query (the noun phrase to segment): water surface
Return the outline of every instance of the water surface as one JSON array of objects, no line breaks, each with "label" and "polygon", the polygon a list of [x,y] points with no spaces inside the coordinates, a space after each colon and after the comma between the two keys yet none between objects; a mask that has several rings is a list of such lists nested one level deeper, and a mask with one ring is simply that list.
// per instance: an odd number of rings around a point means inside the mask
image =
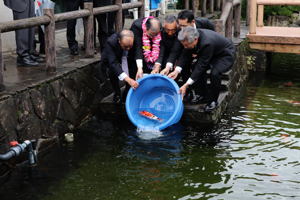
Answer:
[{"label": "water surface", "polygon": [[[203,129],[190,124],[184,125],[179,124],[164,132],[162,137],[149,140],[144,139],[138,135],[134,127],[128,121],[122,122],[118,120],[111,122],[94,119],[86,126],[77,132],[74,144],[61,143],[49,154],[40,159],[38,167],[30,175],[25,167],[20,167],[15,170],[9,180],[0,189],[0,200],[12,199],[71,200],[90,199],[118,199],[122,200],[143,199],[178,199],[182,200],[193,199],[283,199],[300,199],[300,60],[298,56],[291,56],[292,63],[285,60],[285,56],[279,55],[274,58],[278,64],[274,70],[271,77],[261,79],[255,78],[241,92],[242,99],[233,104],[218,126],[210,130]],[[254,74],[257,77],[261,74]]]}]

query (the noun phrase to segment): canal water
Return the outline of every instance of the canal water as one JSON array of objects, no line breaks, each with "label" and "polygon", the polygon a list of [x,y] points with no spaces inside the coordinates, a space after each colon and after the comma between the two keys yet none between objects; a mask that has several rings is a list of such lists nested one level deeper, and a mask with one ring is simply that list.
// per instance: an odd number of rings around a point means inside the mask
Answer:
[{"label": "canal water", "polygon": [[40,158],[38,167],[29,173],[27,167],[19,167],[14,170],[5,184],[1,183],[0,192],[0,200],[14,199],[31,200],[121,200],[146,199],[160,200],[177,199],[181,200],[196,199],[224,199],[228,200],[275,199],[300,199],[300,57],[291,55],[287,61],[286,55],[277,54],[274,58],[275,64],[271,76],[266,77],[261,73],[252,74],[247,86],[240,91],[241,98],[237,99],[225,115],[218,126],[212,129],[202,129],[193,125],[178,125],[162,133],[161,137],[153,139],[148,139],[137,133],[134,127],[127,121],[102,121],[95,118],[89,124],[78,131],[73,144],[61,143],[50,153]]}]

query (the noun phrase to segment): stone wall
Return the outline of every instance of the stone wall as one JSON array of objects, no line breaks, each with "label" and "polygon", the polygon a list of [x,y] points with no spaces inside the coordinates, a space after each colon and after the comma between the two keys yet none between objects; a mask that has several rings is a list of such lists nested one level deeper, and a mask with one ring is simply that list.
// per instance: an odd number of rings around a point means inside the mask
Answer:
[{"label": "stone wall", "polygon": [[8,142],[13,140],[23,141],[29,139],[49,138],[60,135],[77,127],[86,119],[93,114],[93,111],[102,98],[111,93],[110,84],[101,73],[98,73],[97,67],[98,61],[87,66],[81,67],[36,84],[13,94],[4,96],[0,100],[0,154],[8,149]]}]

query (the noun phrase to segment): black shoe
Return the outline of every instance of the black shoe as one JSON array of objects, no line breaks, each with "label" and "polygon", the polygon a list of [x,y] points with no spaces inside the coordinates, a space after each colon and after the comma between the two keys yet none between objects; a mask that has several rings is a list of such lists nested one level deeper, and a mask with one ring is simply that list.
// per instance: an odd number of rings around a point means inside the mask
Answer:
[{"label": "black shoe", "polygon": [[17,65],[20,66],[26,67],[27,66],[38,66],[39,64],[38,62],[34,61],[31,57],[31,55],[27,55],[22,57],[20,56],[18,56],[17,59]]},{"label": "black shoe", "polygon": [[122,104],[122,99],[120,95],[118,95],[114,94],[113,98],[113,102],[116,104]]},{"label": "black shoe", "polygon": [[212,112],[218,105],[219,104],[215,101],[211,101],[213,102],[207,104],[204,109],[205,112]]},{"label": "black shoe", "polygon": [[45,62],[45,59],[37,55],[31,54],[30,56],[32,60],[33,60],[39,63]]},{"label": "black shoe", "polygon": [[73,55],[79,55],[78,48],[73,48],[75,49],[70,49],[70,54]]}]

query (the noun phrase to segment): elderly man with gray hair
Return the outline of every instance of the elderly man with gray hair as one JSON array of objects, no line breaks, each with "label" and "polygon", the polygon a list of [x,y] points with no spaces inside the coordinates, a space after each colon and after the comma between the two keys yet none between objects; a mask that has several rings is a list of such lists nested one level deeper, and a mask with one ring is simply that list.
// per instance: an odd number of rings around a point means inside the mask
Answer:
[{"label": "elderly man with gray hair", "polygon": [[[220,91],[221,83],[221,74],[229,70],[232,66],[234,62],[235,56],[235,48],[232,42],[220,34],[210,30],[204,29],[196,29],[192,27],[186,27],[180,31],[178,35],[178,39],[182,44],[185,48],[182,55],[183,58],[177,66],[183,66],[183,63],[192,63],[192,72],[189,79],[186,82],[180,89],[180,93],[184,96],[187,90],[190,86],[194,84],[196,88],[202,92],[202,100],[206,98],[207,105],[205,107],[205,111],[209,112],[216,108],[218,104],[218,99]],[[211,68],[210,80],[211,78],[211,90],[208,94],[207,89],[207,82],[206,71]],[[168,77],[175,79],[178,75],[180,70],[174,70]],[[196,62],[192,62],[193,59]]]}]

